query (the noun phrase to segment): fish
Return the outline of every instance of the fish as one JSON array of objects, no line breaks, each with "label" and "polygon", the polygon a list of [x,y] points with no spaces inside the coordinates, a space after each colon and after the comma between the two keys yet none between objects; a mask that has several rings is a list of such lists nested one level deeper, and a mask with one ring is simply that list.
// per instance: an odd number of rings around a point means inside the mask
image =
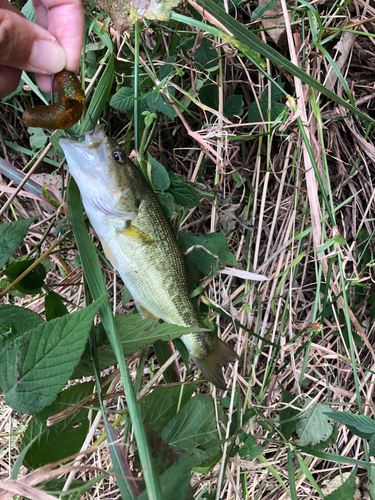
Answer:
[{"label": "fish", "polygon": [[202,328],[201,332],[187,334],[180,337],[191,357],[206,378],[218,388],[225,389],[226,385],[222,370],[225,365],[238,359],[237,354],[211,331],[204,331],[205,327],[190,299],[187,274],[184,257],[177,243],[172,227],[163,210],[152,187],[141,171],[127,156],[105,133],[101,126],[97,126],[93,132],[85,135],[84,141],[80,143],[68,138],[60,138],[59,142],[63,150],[71,173],[79,188],[85,210],[91,224],[100,240],[107,258],[118,272],[133,298],[139,313],[145,318],[160,319],[168,323],[191,328]]},{"label": "fish", "polygon": [[85,94],[80,83],[75,74],[64,69],[55,75],[54,79],[56,83],[58,98],[57,102],[53,104],[28,108],[24,112],[22,118],[24,123],[30,127],[39,127],[49,129],[68,129],[78,122],[82,115],[83,111],[83,102],[85,99]]}]

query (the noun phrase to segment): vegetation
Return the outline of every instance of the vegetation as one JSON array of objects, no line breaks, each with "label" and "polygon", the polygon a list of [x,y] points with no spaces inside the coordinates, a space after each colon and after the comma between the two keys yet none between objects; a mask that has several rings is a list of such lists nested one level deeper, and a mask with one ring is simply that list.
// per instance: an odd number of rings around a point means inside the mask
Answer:
[{"label": "vegetation", "polygon": [[[25,73],[17,92],[0,101],[0,274],[0,310],[1,464],[0,497],[38,498],[42,489],[48,498],[203,499],[371,498],[375,499],[375,427],[372,402],[375,376],[374,327],[375,308],[374,267],[374,90],[374,6],[365,2],[267,2],[259,6],[252,2],[189,0],[180,8],[175,8],[167,21],[142,20],[123,36],[91,1],[86,6],[86,30],[80,77],[87,96],[85,118],[71,130],[80,135],[90,128],[90,116],[107,127],[107,133],[136,160],[150,180],[174,228],[179,245],[186,256],[193,301],[207,328],[214,330],[239,353],[240,360],[225,370],[229,390],[220,392],[203,379],[178,339],[186,329],[139,318],[132,298],[107,261],[83,211],[77,187],[70,177],[57,139],[66,132],[26,128],[20,119],[24,108],[50,100]],[[22,7],[26,17],[34,17],[30,1]]]}]

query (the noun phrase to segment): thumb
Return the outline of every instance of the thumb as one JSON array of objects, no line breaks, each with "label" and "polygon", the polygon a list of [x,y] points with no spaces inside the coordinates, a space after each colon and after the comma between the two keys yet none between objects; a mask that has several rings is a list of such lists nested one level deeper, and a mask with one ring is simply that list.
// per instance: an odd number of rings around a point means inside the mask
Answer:
[{"label": "thumb", "polygon": [[59,72],[65,67],[66,61],[66,56],[64,51],[55,38],[45,29],[33,23],[17,13],[7,9],[0,9],[0,65],[11,67],[43,74],[53,74]]}]

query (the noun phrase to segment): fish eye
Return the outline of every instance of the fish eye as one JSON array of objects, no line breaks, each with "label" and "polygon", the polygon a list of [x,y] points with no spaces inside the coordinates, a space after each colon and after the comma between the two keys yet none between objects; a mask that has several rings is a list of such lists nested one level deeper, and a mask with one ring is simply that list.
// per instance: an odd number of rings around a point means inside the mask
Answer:
[{"label": "fish eye", "polygon": [[125,157],[124,153],[118,150],[115,150],[113,153],[113,157],[118,163],[123,164],[125,161]]}]

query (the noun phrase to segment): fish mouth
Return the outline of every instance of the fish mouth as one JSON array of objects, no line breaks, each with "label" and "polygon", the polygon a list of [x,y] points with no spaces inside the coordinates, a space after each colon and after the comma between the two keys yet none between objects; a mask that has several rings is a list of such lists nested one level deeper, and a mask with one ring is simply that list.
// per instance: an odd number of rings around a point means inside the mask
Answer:
[{"label": "fish mouth", "polygon": [[108,139],[102,127],[98,125],[93,132],[86,133],[84,141],[78,142],[73,139],[64,137],[59,139],[59,143],[64,152],[68,164],[74,175],[74,171],[82,169],[91,174],[98,172],[100,165],[104,163],[108,157]]}]

